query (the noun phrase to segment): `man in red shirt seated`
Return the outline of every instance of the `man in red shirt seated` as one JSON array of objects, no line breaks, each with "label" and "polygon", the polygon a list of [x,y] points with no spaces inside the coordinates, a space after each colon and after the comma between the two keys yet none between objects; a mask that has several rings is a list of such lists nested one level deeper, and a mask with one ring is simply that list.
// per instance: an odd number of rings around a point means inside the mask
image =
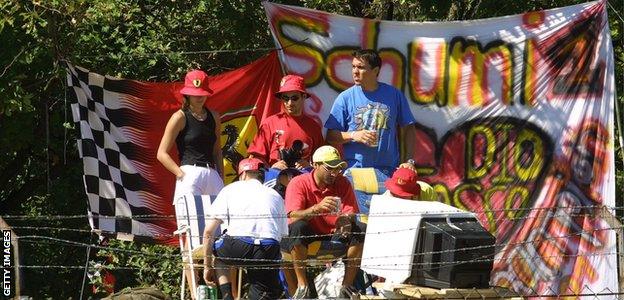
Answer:
[{"label": "man in red shirt seated", "polygon": [[293,177],[286,190],[286,212],[289,218],[289,237],[284,237],[281,246],[283,251],[291,254],[297,279],[297,289],[292,298],[310,298],[306,275],[307,245],[314,241],[321,240],[329,240],[336,227],[336,223],[340,217],[339,223],[346,223],[351,229],[349,234],[344,237],[348,246],[345,274],[340,295],[349,298],[355,291],[352,285],[360,264],[362,254],[365,229],[365,225],[355,220],[355,214],[359,213],[353,189],[350,183],[342,174],[347,165],[341,158],[339,153],[333,146],[322,146],[314,152],[312,159],[314,166],[313,172]]},{"label": "man in red shirt seated", "polygon": [[304,115],[304,100],[310,96],[306,91],[303,77],[295,75],[287,75],[282,78],[279,91],[274,95],[283,102],[283,111],[267,118],[263,121],[253,141],[247,151],[250,157],[255,157],[265,161],[272,168],[283,170],[288,167],[286,163],[280,156],[280,150],[285,149],[290,149],[296,140],[302,141],[302,155],[300,160],[296,162],[295,168],[302,169],[310,166],[309,159],[312,153],[319,147],[324,144],[322,133],[321,125],[308,116]]}]

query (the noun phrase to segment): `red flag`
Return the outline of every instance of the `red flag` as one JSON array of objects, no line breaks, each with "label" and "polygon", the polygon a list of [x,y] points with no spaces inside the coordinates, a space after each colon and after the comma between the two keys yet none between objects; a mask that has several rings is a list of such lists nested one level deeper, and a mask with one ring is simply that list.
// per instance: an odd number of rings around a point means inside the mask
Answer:
[{"label": "red flag", "polygon": [[[175,177],[156,160],[156,152],[166,124],[172,114],[182,106],[182,97],[179,93],[183,83],[158,83],[119,79],[100,75],[68,64],[68,84],[75,91],[76,103],[72,104],[73,115],[81,134],[78,144],[84,167],[84,182],[89,204],[90,222],[93,230],[115,234],[118,238],[159,240],[169,243],[178,242],[170,236],[176,228],[175,219],[158,217],[175,215],[172,205]],[[210,77],[209,86],[215,92],[206,100],[206,106],[221,114],[222,129],[221,140],[225,169],[225,182],[230,183],[236,174],[234,166],[244,157],[262,119],[279,111],[281,102],[275,100],[274,93],[278,90],[281,73],[277,53],[274,51],[264,57],[238,69]],[[177,158],[174,148],[172,157]]]}]

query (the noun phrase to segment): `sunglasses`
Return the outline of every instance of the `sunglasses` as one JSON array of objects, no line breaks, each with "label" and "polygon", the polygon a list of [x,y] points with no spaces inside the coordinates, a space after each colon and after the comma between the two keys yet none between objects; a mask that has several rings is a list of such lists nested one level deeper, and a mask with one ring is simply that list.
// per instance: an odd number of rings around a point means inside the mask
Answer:
[{"label": "sunglasses", "polygon": [[283,96],[279,96],[281,97],[279,98],[285,102],[288,102],[290,100],[295,102],[300,100],[302,98],[298,95],[289,96],[285,95],[281,95]]},{"label": "sunglasses", "polygon": [[327,166],[328,165],[323,164],[322,166],[324,170],[328,172],[329,173],[335,174],[339,174],[343,172],[344,170],[343,168],[339,167],[332,168]]}]

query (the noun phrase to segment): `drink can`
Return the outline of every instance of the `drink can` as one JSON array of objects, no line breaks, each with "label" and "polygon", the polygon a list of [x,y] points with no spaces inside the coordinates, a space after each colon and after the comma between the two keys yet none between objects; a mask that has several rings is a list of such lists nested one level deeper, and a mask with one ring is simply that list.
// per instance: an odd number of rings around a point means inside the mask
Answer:
[{"label": "drink can", "polygon": [[214,300],[218,299],[217,296],[217,288],[214,286],[208,286],[208,290],[209,298],[210,300]]},{"label": "drink can", "polygon": [[197,288],[197,294],[196,292],[197,300],[210,300],[217,299],[217,290],[215,287],[206,285],[199,285]]},{"label": "drink can", "polygon": [[375,136],[374,143],[369,146],[373,147],[378,147],[379,138],[378,131],[377,129],[372,129],[371,131],[374,135]]},{"label": "drink can", "polygon": [[335,212],[336,214],[340,214],[341,210],[341,198],[339,197],[334,197],[334,198],[337,203],[337,207]]},{"label": "drink can", "polygon": [[200,285],[197,287],[196,296],[197,300],[208,300],[209,298],[208,286],[204,285]]}]

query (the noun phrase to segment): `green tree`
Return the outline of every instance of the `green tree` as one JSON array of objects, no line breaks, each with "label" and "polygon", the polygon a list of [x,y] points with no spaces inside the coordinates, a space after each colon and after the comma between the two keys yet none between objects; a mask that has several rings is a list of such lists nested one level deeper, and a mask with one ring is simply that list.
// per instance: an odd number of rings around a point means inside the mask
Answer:
[{"label": "green tree", "polygon": [[[215,74],[238,67],[263,55],[268,51],[253,51],[259,48],[273,47],[260,3],[244,1],[15,1],[0,1],[0,42],[3,46],[0,52],[0,152],[4,160],[0,161],[0,215],[25,215],[29,218],[6,218],[20,236],[52,236],[62,239],[96,244],[95,238],[89,235],[86,217],[62,220],[35,218],[44,215],[85,215],[87,204],[82,185],[82,164],[79,159],[75,141],[77,132],[73,125],[66,96],[64,59],[105,74],[142,80],[165,81],[179,80],[190,67],[201,68]],[[35,297],[69,298],[78,296],[84,270],[57,268],[24,269],[25,293]],[[24,238],[20,243],[23,265],[48,265],[79,266],[85,263],[87,247],[34,238]],[[165,277],[169,282],[158,280],[150,271],[158,260],[151,259],[149,255],[129,258],[120,254],[117,260],[124,266],[141,266],[138,271],[128,270],[124,282],[131,284],[156,284],[165,291],[171,286],[177,286],[179,275]],[[114,241],[113,246],[141,249],[146,246],[152,252],[167,252],[173,249],[154,246],[125,244]],[[171,260],[163,260],[155,274],[168,269]],[[44,227],[67,227],[74,231],[43,230]],[[49,279],[54,278],[69,285],[60,285]],[[208,49],[225,52],[203,52]]]}]

